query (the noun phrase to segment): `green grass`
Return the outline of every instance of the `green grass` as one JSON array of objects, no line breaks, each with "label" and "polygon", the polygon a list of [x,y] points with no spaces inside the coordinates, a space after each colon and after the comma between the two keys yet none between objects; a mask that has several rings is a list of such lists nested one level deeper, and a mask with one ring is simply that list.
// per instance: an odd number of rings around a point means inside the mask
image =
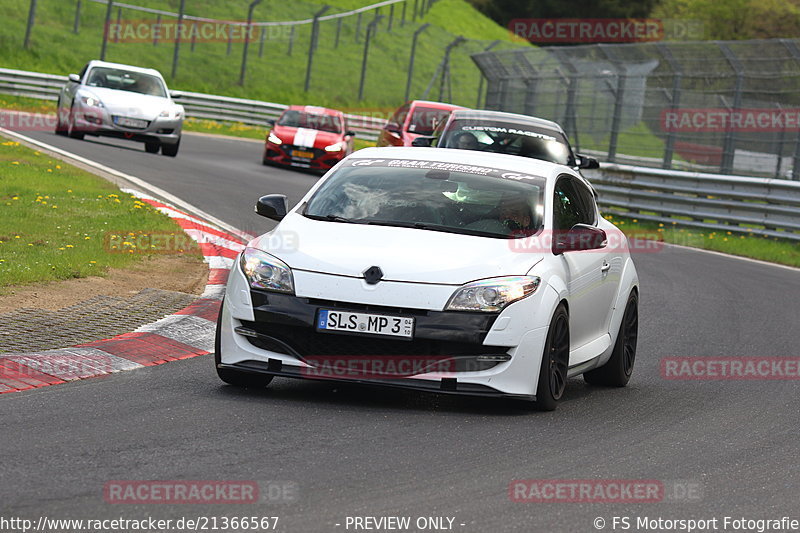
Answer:
[{"label": "green grass", "polygon": [[625,217],[614,215],[606,215],[605,218],[611,221],[629,236],[638,235],[645,238],[651,236],[668,243],[709,250],[791,266],[800,267],[800,247],[796,242],[753,235],[743,235],[735,232],[702,230],[688,227],[681,227],[679,223],[667,224],[638,220],[635,216]]},{"label": "green grass", "polygon": [[[243,44],[234,42],[231,54],[227,56],[227,42],[197,43],[194,53],[188,43],[182,44],[179,71],[175,79],[170,78],[174,45],[170,43],[109,43],[106,60],[158,68],[166,77],[171,88],[279,102],[312,104],[343,108],[392,109],[401,104],[404,96],[411,38],[414,32],[423,22],[432,24],[419,38],[411,98],[421,97],[442,58],[445,46],[460,34],[471,40],[455,49],[452,55],[452,98],[444,98],[463,105],[475,106],[480,75],[469,55],[482,50],[495,39],[503,40],[498,49],[528,45],[516,42],[508,31],[481,14],[464,0],[438,0],[422,20],[411,23],[411,12],[414,2],[409,0],[405,25],[400,26],[401,5],[396,6],[392,32],[388,32],[388,6],[380,10],[384,16],[371,43],[364,100],[357,100],[366,25],[374,15],[372,11],[363,16],[359,43],[355,39],[357,16],[345,18],[342,25],[338,48],[334,47],[337,28],[336,20],[322,22],[309,93],[303,92],[311,25],[298,26],[290,57],[288,32],[273,32],[266,41],[264,55],[259,59],[259,42],[251,44],[247,81],[244,87],[238,86]],[[105,6],[84,1],[79,35],[71,33],[76,0],[40,1],[30,50],[21,49],[30,0],[4,0],[5,23],[0,30],[0,66],[58,74],[77,72],[88,60],[99,58]],[[369,0],[333,0],[277,2],[271,0],[260,5],[255,12],[255,20],[295,20],[307,18],[327,3],[333,13],[367,5]],[[191,0],[187,5],[187,14],[230,20],[245,20],[250,0]],[[135,4],[177,12],[179,0],[134,0]],[[151,15],[122,9],[122,19],[146,19]],[[429,97],[439,98],[438,82]]]},{"label": "green grass", "polygon": [[[182,230],[166,216],[100,178],[13,142],[0,138],[0,248],[0,291],[3,287],[105,274],[108,268],[122,268],[149,255],[151,251],[133,248],[144,242],[141,235],[175,235],[184,243]],[[182,253],[199,254],[196,245],[189,245]],[[163,246],[162,250],[180,254],[179,249],[169,250]]]}]

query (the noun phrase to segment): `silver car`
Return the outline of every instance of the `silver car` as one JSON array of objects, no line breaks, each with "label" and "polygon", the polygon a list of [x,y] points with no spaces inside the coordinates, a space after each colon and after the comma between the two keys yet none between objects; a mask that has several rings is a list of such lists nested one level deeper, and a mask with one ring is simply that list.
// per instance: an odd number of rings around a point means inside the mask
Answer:
[{"label": "silver car", "polygon": [[166,156],[176,156],[179,149],[185,112],[183,107],[172,100],[180,96],[180,92],[170,92],[161,74],[156,70],[99,61],[90,61],[79,74],[70,74],[68,82],[59,94],[56,133],[83,140],[84,135],[106,136],[143,142],[148,153],[161,153]]}]

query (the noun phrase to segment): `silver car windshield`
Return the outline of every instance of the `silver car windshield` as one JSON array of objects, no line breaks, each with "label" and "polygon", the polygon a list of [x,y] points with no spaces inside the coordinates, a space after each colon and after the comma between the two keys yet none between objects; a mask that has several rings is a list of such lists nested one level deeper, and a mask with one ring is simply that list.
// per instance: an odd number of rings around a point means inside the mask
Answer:
[{"label": "silver car windshield", "polygon": [[143,73],[107,67],[95,67],[88,73],[87,78],[86,85],[92,87],[105,88],[139,93],[158,97],[167,98],[166,89],[161,81],[158,77]]},{"label": "silver car windshield", "polygon": [[526,175],[522,173],[472,165],[417,160],[355,159],[341,167],[314,193],[302,214],[309,218],[334,222],[356,223],[405,227],[497,238],[517,238],[534,234],[542,228],[545,180],[539,177]]}]

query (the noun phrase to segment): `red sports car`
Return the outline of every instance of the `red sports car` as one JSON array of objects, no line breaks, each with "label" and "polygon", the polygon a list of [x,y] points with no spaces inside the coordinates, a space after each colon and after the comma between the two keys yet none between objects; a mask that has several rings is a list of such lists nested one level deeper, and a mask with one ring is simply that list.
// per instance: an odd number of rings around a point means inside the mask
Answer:
[{"label": "red sports car", "polygon": [[263,157],[263,163],[283,165],[313,170],[326,171],[352,152],[354,133],[347,130],[344,114],[340,111],[316,106],[294,106],[289,107],[274,124],[267,137]]},{"label": "red sports car", "polygon": [[430,136],[433,132],[436,125],[446,119],[451,111],[464,108],[456,105],[438,102],[419,100],[413,100],[398,108],[381,131],[378,141],[376,146],[411,146],[414,139],[420,136]]}]

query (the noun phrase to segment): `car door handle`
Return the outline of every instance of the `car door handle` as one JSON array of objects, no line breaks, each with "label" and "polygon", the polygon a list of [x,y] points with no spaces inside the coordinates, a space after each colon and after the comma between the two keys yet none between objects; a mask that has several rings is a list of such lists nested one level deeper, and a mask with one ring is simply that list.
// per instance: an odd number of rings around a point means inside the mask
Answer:
[{"label": "car door handle", "polygon": [[603,265],[601,267],[601,272],[607,272],[610,270],[611,266],[608,262],[604,261]]}]

